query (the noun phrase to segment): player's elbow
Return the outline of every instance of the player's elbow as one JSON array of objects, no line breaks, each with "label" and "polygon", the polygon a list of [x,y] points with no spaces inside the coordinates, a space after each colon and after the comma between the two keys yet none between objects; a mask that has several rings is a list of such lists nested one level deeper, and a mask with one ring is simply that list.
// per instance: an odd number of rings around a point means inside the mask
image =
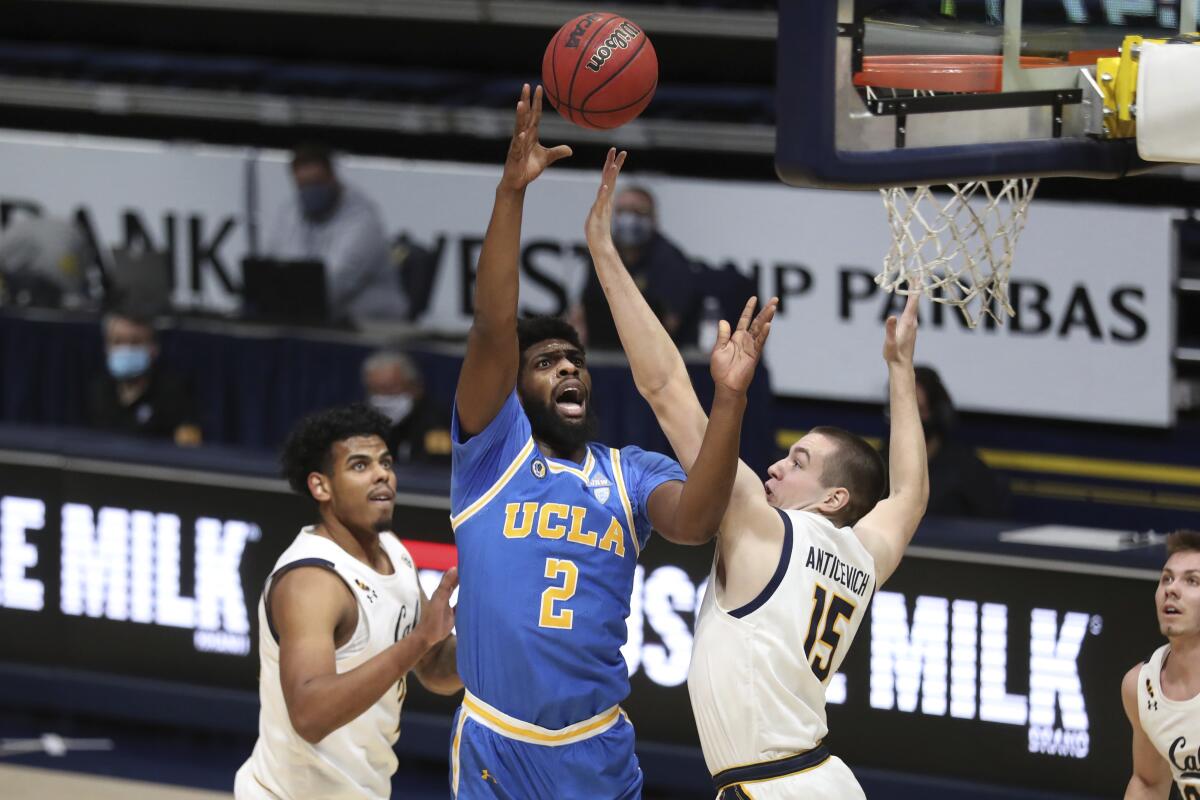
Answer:
[{"label": "player's elbow", "polygon": [[333,728],[312,709],[302,705],[298,706],[289,704],[288,710],[289,718],[293,728],[302,739],[312,745],[316,745],[332,732]]}]

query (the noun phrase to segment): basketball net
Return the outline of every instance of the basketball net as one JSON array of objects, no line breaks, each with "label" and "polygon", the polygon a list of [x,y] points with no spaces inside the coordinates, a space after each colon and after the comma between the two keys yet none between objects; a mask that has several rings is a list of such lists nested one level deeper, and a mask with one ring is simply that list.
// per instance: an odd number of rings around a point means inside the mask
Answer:
[{"label": "basketball net", "polygon": [[[893,241],[875,281],[884,290],[906,295],[921,292],[933,301],[958,308],[972,329],[987,315],[1000,324],[1015,312],[1008,299],[1008,284],[1015,248],[1038,184],[1037,178],[1015,178],[991,181],[972,181],[953,184],[880,189]],[[864,89],[868,100],[881,96],[923,97],[946,93],[1000,92],[1000,57],[983,56],[883,56],[864,58],[865,71],[856,77],[856,83]],[[1023,58],[1021,65],[1031,67],[1059,63],[1049,59]]]},{"label": "basketball net", "polygon": [[[1037,178],[1018,178],[992,182],[976,181],[939,187],[924,186],[881,189],[893,243],[884,259],[883,268],[874,281],[885,290],[902,294],[923,293],[933,301],[958,308],[972,329],[986,315],[1001,323],[1015,312],[1008,299],[1008,283],[1015,247],[1025,223],[1027,210],[1039,183]],[[948,194],[934,192],[939,189],[948,190]]]}]

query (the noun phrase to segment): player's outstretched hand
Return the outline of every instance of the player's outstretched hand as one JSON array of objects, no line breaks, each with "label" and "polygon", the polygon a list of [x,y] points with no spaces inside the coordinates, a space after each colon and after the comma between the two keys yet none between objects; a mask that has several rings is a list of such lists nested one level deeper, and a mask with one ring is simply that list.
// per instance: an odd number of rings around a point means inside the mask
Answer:
[{"label": "player's outstretched hand", "polygon": [[445,639],[451,632],[455,623],[455,611],[450,605],[450,597],[459,584],[457,567],[451,567],[443,576],[442,580],[425,607],[417,628],[431,646]]},{"label": "player's outstretched hand", "polygon": [[612,205],[617,180],[628,153],[611,148],[608,152],[602,174],[601,184],[593,205],[590,210],[585,223],[586,238],[590,248],[611,244],[612,216]]},{"label": "player's outstretched hand", "polygon": [[571,147],[564,145],[548,148],[542,146],[538,139],[538,129],[541,117],[543,90],[539,85],[531,96],[529,85],[525,83],[517,107],[513,135],[507,156],[501,181],[502,186],[514,190],[522,190],[538,177],[547,167],[556,161],[572,154]]},{"label": "player's outstretched hand", "polygon": [[920,292],[914,292],[908,295],[906,305],[900,317],[890,316],[885,323],[885,339],[883,351],[884,358],[887,363],[903,366],[912,366],[918,326],[918,311]]},{"label": "player's outstretched hand", "polygon": [[777,297],[772,298],[755,316],[754,312],[758,297],[751,297],[747,302],[735,329],[731,330],[729,323],[722,319],[718,324],[718,334],[710,359],[710,369],[715,385],[742,393],[746,392],[752,380],[756,366],[762,354],[779,301]]}]

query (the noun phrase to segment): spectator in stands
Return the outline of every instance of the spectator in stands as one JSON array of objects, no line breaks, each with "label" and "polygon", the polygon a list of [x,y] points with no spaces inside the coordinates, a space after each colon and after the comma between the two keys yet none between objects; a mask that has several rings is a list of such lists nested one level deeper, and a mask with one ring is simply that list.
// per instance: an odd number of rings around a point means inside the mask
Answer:
[{"label": "spectator in stands", "polygon": [[426,396],[423,378],[417,366],[407,355],[395,350],[379,350],[365,360],[362,367],[362,381],[368,403],[389,419],[391,426],[385,441],[397,462],[450,463],[451,445],[449,416],[445,408]]},{"label": "spectator in stands", "polygon": [[915,366],[915,372],[918,408],[924,430],[929,464],[930,493],[927,508],[927,514],[964,517],[1001,518],[1008,514],[1010,498],[1006,481],[984,464],[971,446],[960,439],[958,433],[958,415],[949,394],[936,370],[928,366]]},{"label": "spectator in stands", "polygon": [[[691,260],[659,231],[655,198],[646,188],[636,185],[622,189],[614,200],[613,239],[624,264],[674,342],[680,346],[696,346],[703,293],[703,267]],[[612,317],[595,272],[590,270],[579,306],[572,310],[571,320],[590,349],[620,349],[620,344]]]},{"label": "spectator in stands", "polygon": [[390,246],[378,208],[363,192],[338,179],[329,149],[314,145],[304,145],[294,151],[291,168],[297,194],[279,209],[267,238],[267,257],[285,260],[319,260],[325,264],[330,312],[334,320],[380,318],[403,320],[406,315],[406,301],[401,291],[399,275],[391,261]]},{"label": "spectator in stands", "polygon": [[50,216],[25,215],[15,220],[0,233],[0,302],[24,306],[76,308],[88,301],[88,271],[95,266],[96,256],[83,230],[72,220]]},{"label": "spectator in stands", "polygon": [[200,445],[202,438],[193,403],[193,395],[180,378],[162,367],[158,361],[159,348],[154,328],[147,320],[126,313],[112,312],[103,317],[103,330],[107,370],[95,378],[90,388],[86,416],[90,427],[121,433],[172,439],[180,446]]}]

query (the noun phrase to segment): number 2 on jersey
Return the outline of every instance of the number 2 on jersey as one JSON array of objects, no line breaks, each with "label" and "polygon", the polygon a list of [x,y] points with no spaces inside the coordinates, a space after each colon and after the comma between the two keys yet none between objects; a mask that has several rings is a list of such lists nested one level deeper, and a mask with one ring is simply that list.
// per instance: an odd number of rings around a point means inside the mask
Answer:
[{"label": "number 2 on jersey", "polygon": [[[838,627],[839,620],[849,620],[857,606],[848,600],[836,594],[831,595],[820,583],[815,585],[812,614],[804,645],[805,656],[809,659],[814,675],[823,683],[828,679],[834,659],[834,653],[841,640],[842,632]],[[820,630],[820,641],[830,649],[823,659],[820,653],[813,654]]]},{"label": "number 2 on jersey", "polygon": [[560,575],[565,575],[562,585],[553,585],[543,591],[541,598],[539,626],[547,628],[571,629],[573,625],[573,610],[565,608],[555,612],[554,602],[569,600],[576,592],[578,573],[576,565],[570,560],[547,558],[544,577],[555,580]]}]

